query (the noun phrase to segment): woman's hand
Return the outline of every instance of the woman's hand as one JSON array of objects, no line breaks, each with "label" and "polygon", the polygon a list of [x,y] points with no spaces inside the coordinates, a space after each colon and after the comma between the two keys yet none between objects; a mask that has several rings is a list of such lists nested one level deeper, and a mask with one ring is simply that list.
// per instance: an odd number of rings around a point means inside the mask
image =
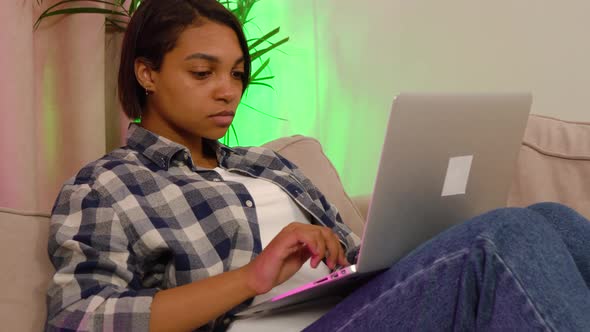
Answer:
[{"label": "woman's hand", "polygon": [[346,259],[338,237],[327,227],[305,224],[294,222],[283,228],[280,232],[255,259],[244,267],[247,273],[247,285],[259,295],[267,292],[277,285],[281,284],[295,274],[306,261],[311,258],[310,262],[311,268],[316,268],[325,257],[329,268],[333,269],[337,264],[343,266],[349,265]]}]

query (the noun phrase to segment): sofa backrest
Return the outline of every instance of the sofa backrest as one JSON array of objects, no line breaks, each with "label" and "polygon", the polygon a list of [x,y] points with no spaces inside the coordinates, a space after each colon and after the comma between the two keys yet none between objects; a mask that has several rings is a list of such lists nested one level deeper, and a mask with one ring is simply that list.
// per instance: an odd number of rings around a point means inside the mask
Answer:
[{"label": "sofa backrest", "polygon": [[547,117],[531,115],[528,121],[522,145],[520,150],[517,167],[508,201],[508,206],[526,206],[537,202],[550,201],[559,202],[569,206],[590,219],[590,123],[578,122],[569,122]]},{"label": "sofa backrest", "polygon": [[325,195],[329,202],[333,203],[338,209],[344,222],[348,225],[355,234],[362,234],[364,218],[361,213],[344,190],[343,185],[336,170],[333,165],[324,153],[321,144],[314,138],[298,135],[289,137],[285,137],[274,140],[263,145],[265,147],[272,149],[297,165],[301,170],[320,190]]},{"label": "sofa backrest", "polygon": [[42,331],[46,315],[46,289],[54,270],[48,259],[47,250],[49,219],[48,215],[15,211],[8,209],[0,208],[0,252],[2,256],[2,272],[0,276],[0,319],[3,331]]}]

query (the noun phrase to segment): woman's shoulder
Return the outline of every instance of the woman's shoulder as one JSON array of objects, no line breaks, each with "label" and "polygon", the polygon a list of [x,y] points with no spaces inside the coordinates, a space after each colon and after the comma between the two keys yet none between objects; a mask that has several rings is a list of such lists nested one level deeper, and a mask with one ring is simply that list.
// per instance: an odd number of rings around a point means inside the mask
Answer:
[{"label": "woman's shoulder", "polygon": [[94,186],[111,180],[115,177],[120,177],[137,171],[141,169],[148,169],[149,165],[145,162],[137,152],[126,147],[122,147],[112,151],[97,159],[85,165],[72,177],[65,182],[63,186],[80,185],[85,185]]}]

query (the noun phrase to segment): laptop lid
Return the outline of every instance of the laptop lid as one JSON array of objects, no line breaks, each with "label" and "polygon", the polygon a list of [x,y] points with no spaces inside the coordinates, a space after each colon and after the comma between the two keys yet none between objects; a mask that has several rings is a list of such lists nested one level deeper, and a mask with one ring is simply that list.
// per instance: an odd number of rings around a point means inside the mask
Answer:
[{"label": "laptop lid", "polygon": [[424,242],[450,227],[489,210],[506,206],[510,186],[532,101],[531,94],[408,94],[400,94],[393,102],[364,232],[357,269],[361,273],[385,269]]}]

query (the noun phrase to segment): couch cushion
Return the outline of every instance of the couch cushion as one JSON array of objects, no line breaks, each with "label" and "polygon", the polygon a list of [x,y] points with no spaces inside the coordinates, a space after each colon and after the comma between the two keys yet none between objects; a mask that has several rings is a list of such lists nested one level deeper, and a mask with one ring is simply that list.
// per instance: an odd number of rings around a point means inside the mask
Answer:
[{"label": "couch cushion", "polygon": [[545,201],[553,201],[562,203],[573,208],[585,216],[590,218],[590,123],[569,122],[547,117],[531,115],[529,119],[520,151],[517,168],[509,197],[508,206],[526,206],[533,203]]},{"label": "couch cushion", "polygon": [[355,234],[362,235],[363,225],[363,219],[360,213],[344,190],[342,183],[336,170],[324,153],[320,144],[317,140],[310,137],[297,135],[289,137],[284,137],[267,143],[262,146],[272,149],[277,152],[297,165],[306,176],[313,182],[332,204],[334,204],[340,213],[344,223],[348,225]]},{"label": "couch cushion", "polygon": [[0,251],[3,255],[2,264],[2,272],[0,276],[0,284],[2,288],[0,292],[0,319],[3,331],[39,331],[43,330],[46,314],[45,296],[48,283],[54,272],[53,268],[48,258],[47,250],[49,219],[47,215],[14,211],[9,209],[0,208],[0,233],[2,237],[0,244]]}]

